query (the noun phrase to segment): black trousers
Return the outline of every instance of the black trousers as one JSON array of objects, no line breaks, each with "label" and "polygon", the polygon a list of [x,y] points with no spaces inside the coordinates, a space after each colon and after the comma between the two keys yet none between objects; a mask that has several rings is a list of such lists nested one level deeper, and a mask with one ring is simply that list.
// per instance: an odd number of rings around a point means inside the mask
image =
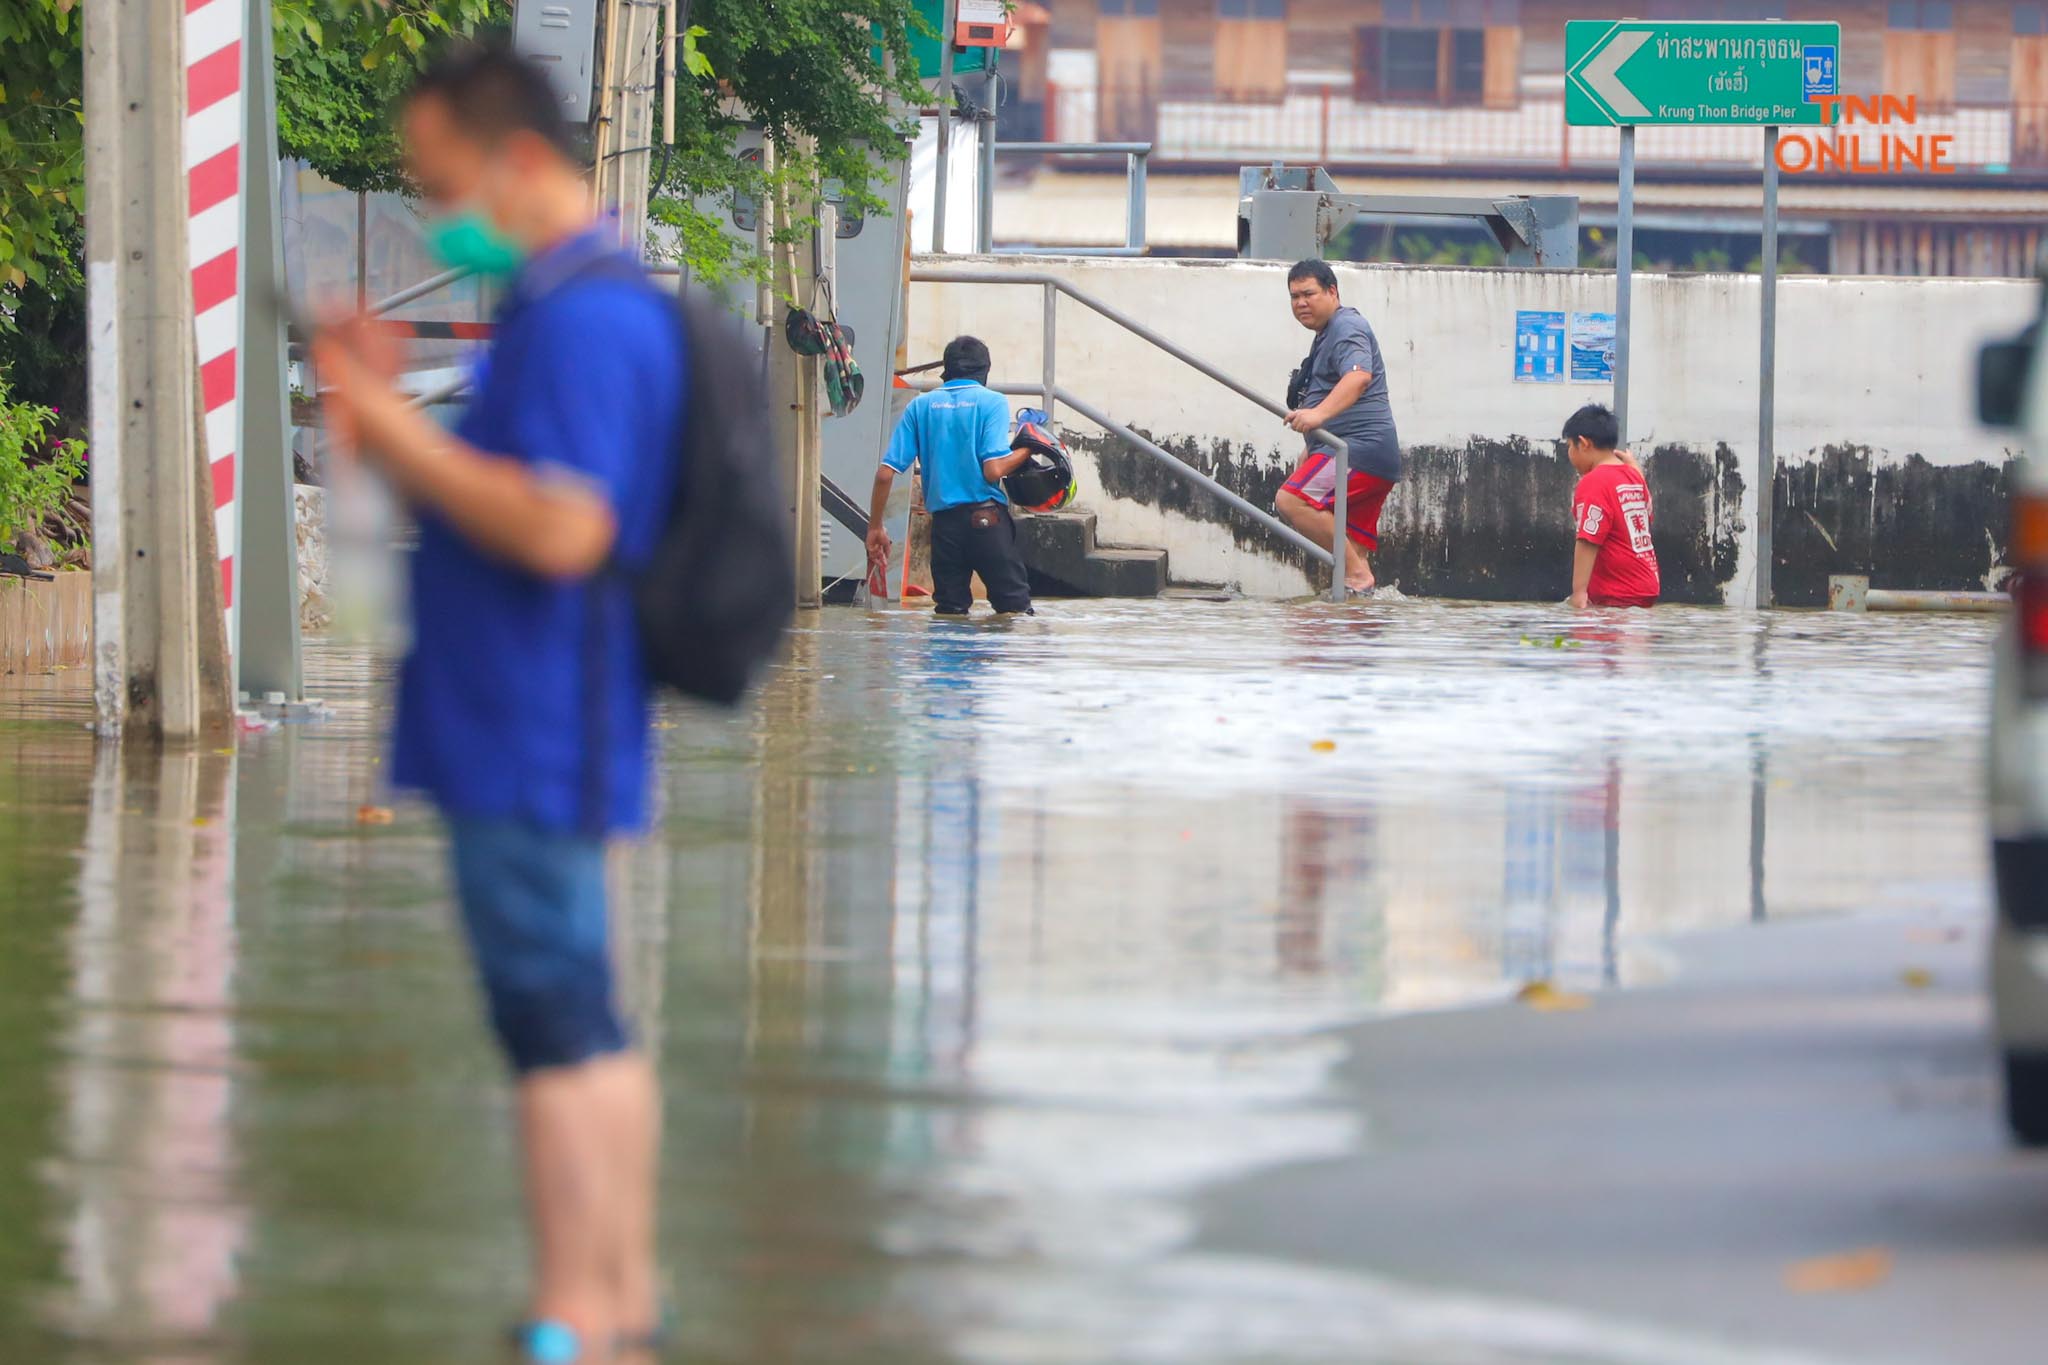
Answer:
[{"label": "black trousers", "polygon": [[932,557],[931,562],[936,608],[940,614],[967,614],[972,602],[971,575],[980,574],[995,611],[1009,613],[1031,611],[1028,574],[1018,550],[1015,525],[1007,505],[990,502],[947,508],[931,514]]}]

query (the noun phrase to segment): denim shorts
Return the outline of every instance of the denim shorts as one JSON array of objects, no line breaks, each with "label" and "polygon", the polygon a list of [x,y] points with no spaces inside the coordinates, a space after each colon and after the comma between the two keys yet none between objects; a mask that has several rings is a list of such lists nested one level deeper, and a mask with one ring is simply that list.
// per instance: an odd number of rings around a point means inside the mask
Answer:
[{"label": "denim shorts", "polygon": [[495,1033],[514,1072],[521,1074],[545,1068],[570,1066],[627,1048],[629,1039],[616,1007],[607,918],[604,844],[600,839],[549,832],[518,820],[451,817],[448,823],[455,882],[463,920]]}]

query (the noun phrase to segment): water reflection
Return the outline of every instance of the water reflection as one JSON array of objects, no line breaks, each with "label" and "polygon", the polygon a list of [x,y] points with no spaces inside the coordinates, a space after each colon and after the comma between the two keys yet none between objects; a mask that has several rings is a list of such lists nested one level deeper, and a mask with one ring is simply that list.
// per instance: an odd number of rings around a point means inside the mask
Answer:
[{"label": "water reflection", "polygon": [[[1194,1191],[1259,1167],[1371,1146],[1358,1104],[1330,1084],[1351,1023],[1379,1013],[1496,998],[1535,978],[1588,987],[1655,979],[1657,935],[1762,916],[1827,912],[1911,899],[1981,897],[1973,759],[1985,631],[1976,623],[1670,612],[1591,621],[1533,608],[1054,603],[1036,620],[989,627],[839,610],[809,619],[749,713],[665,713],[660,833],[617,857],[625,996],[664,1072],[669,1133],[661,1219],[691,1360],[1151,1360],[1144,1323],[1198,1306],[1232,1317],[1230,1339],[1187,1338],[1175,1360],[1361,1359],[1338,1342],[1295,1351],[1281,1315],[1194,1266]],[[355,808],[378,801],[385,668],[366,657],[315,647],[308,664],[336,719],[245,740],[238,755],[97,756],[85,734],[23,720],[50,702],[0,691],[0,869],[27,893],[0,918],[0,1027],[21,1064],[0,1068],[0,1209],[29,1234],[0,1240],[0,1347],[27,1301],[65,1340],[26,1358],[334,1362],[495,1360],[494,1325],[513,1308],[523,1260],[501,1083],[452,927],[434,822],[403,803],[392,826],[359,826]]]},{"label": "water reflection", "polygon": [[248,1212],[239,1194],[240,1160],[230,1123],[238,1064],[234,988],[237,954],[233,877],[232,757],[191,752],[154,754],[109,746],[98,751],[77,883],[78,912],[71,938],[72,1033],[66,1052],[64,1137],[52,1172],[72,1200],[65,1236],[69,1291],[58,1312],[70,1334],[167,1363],[208,1359],[223,1309],[237,1292],[236,1262],[248,1233]]}]

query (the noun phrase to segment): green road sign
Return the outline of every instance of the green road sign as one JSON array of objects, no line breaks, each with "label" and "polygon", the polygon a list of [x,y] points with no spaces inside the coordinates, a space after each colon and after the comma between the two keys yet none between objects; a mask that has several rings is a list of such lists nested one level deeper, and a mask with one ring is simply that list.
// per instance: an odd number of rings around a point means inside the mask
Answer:
[{"label": "green road sign", "polygon": [[1568,21],[1566,37],[1566,123],[1577,126],[1646,125],[1786,125],[1823,123],[1822,110],[1812,97],[1839,93],[1840,26],[1835,23],[1771,22],[1620,22]]}]

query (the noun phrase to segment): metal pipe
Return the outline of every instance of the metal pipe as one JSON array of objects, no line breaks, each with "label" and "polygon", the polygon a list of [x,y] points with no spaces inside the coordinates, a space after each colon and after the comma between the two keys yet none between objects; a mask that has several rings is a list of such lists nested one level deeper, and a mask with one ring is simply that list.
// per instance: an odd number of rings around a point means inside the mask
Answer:
[{"label": "metal pipe", "polygon": [[1006,152],[1053,154],[1138,154],[1149,155],[1155,145],[1149,142],[1078,142],[1034,141],[1003,141],[996,144],[995,151]]},{"label": "metal pipe", "polygon": [[946,224],[952,116],[952,81],[958,0],[945,0],[942,12],[941,47],[938,100],[939,123],[937,132],[936,181],[934,198],[933,251],[939,254],[945,253]]},{"label": "metal pipe", "polygon": [[683,36],[678,26],[677,0],[665,0],[664,13],[666,40],[663,47],[665,87],[662,142],[665,147],[671,147],[675,140],[675,124],[677,81],[677,52],[683,41]]},{"label": "metal pipe", "polygon": [[1340,604],[1345,601],[1348,590],[1347,574],[1348,558],[1348,453],[1333,454],[1333,473],[1332,574],[1329,595],[1331,602]]},{"label": "metal pipe", "polygon": [[[1303,536],[1271,513],[1266,512],[1162,447],[1077,398],[1070,391],[1055,387],[1055,398],[1094,423],[1166,464],[1177,474],[1215,494],[1222,501],[1252,518],[1268,530],[1309,554],[1319,563],[1333,564],[1331,552]],[[1014,383],[990,383],[985,386],[994,392],[1008,396],[1035,396],[1042,391],[1037,385]],[[921,392],[929,392],[941,386],[938,381],[925,380],[910,383],[909,388]]]},{"label": "metal pipe", "polygon": [[[1306,538],[1272,514],[1261,509],[1151,441],[1077,398],[1070,392],[1062,388],[1055,391],[1058,400],[1094,423],[1157,459],[1178,475],[1204,488],[1224,502],[1320,562],[1335,563],[1330,552]],[[1341,566],[1332,569],[1340,585],[1343,577]]]},{"label": "metal pipe", "polygon": [[1144,151],[1131,151],[1127,157],[1127,248],[1140,253],[1147,248],[1147,172],[1148,148]]},{"label": "metal pipe", "polygon": [[[1323,427],[1308,433],[1331,447],[1341,477],[1336,482],[1336,530],[1330,550],[1319,547],[1274,517],[1153,443],[1054,385],[1053,398],[1168,464],[1230,505],[1333,567],[1332,601],[1345,600],[1343,561],[1336,550],[1348,509],[1348,443]],[[933,268],[912,271],[912,281],[932,283],[1034,284],[1053,294],[1062,292],[1277,417],[1286,417],[1287,409],[1191,353],[1130,316],[1082,292],[1059,277],[1045,273]],[[1041,386],[991,385],[997,392],[1008,394],[1041,393],[1049,375],[1041,375]]]},{"label": "metal pipe", "polygon": [[1756,516],[1757,532],[1756,605],[1767,608],[1774,604],[1773,575],[1773,527],[1775,464],[1774,452],[1778,186],[1778,170],[1775,157],[1779,129],[1775,126],[1765,127],[1763,185],[1762,280],[1759,407],[1759,443]]},{"label": "metal pipe", "polygon": [[1889,590],[1872,588],[1864,596],[1865,609],[1869,611],[1933,612],[1999,612],[2009,606],[2012,600],[2008,594],[1999,592],[1920,590]]},{"label": "metal pipe", "polygon": [[[1051,141],[996,142],[992,151],[1054,155],[1122,155],[1126,157],[1127,179],[1127,212],[1126,245],[1119,247],[1050,248],[1028,245],[1003,248],[1007,254],[1051,254],[1113,256],[1134,256],[1147,254],[1147,184],[1149,157],[1154,145],[1148,142],[1099,142],[1067,143]],[[984,250],[994,251],[991,225],[991,242]]]},{"label": "metal pipe", "polygon": [[996,130],[996,114],[995,103],[998,97],[998,79],[996,73],[997,53],[992,51],[988,58],[990,65],[984,81],[984,96],[982,113],[979,121],[981,140],[978,156],[979,179],[977,209],[977,252],[988,254],[993,248],[994,176]]},{"label": "metal pipe", "polygon": [[995,248],[990,254],[1089,257],[1105,257],[1128,258],[1146,255],[1146,249],[1126,246],[1107,247],[1045,246],[1029,244],[1014,244]]},{"label": "metal pipe", "polygon": [[[1273,415],[1285,419],[1288,410],[1282,404],[1263,395],[1125,313],[1082,292],[1058,276],[1040,272],[931,268],[912,271],[912,281],[934,283],[1048,285],[1161,349]],[[1348,458],[1348,443],[1325,428],[1319,428],[1310,433],[1331,445],[1339,456]]]},{"label": "metal pipe", "polygon": [[1052,285],[1045,283],[1042,287],[1043,299],[1042,361],[1042,405],[1050,421],[1055,418],[1056,390],[1055,359],[1056,355],[1057,291]]},{"label": "metal pipe", "polygon": [[1620,130],[1617,251],[1617,297],[1615,322],[1614,401],[1620,442],[1626,446],[1629,431],[1630,355],[1632,306],[1631,291],[1634,244],[1635,127],[1625,124]]},{"label": "metal pipe", "polygon": [[472,272],[464,268],[445,271],[398,292],[370,306],[366,311],[371,316],[381,315],[448,286],[469,276]]}]

